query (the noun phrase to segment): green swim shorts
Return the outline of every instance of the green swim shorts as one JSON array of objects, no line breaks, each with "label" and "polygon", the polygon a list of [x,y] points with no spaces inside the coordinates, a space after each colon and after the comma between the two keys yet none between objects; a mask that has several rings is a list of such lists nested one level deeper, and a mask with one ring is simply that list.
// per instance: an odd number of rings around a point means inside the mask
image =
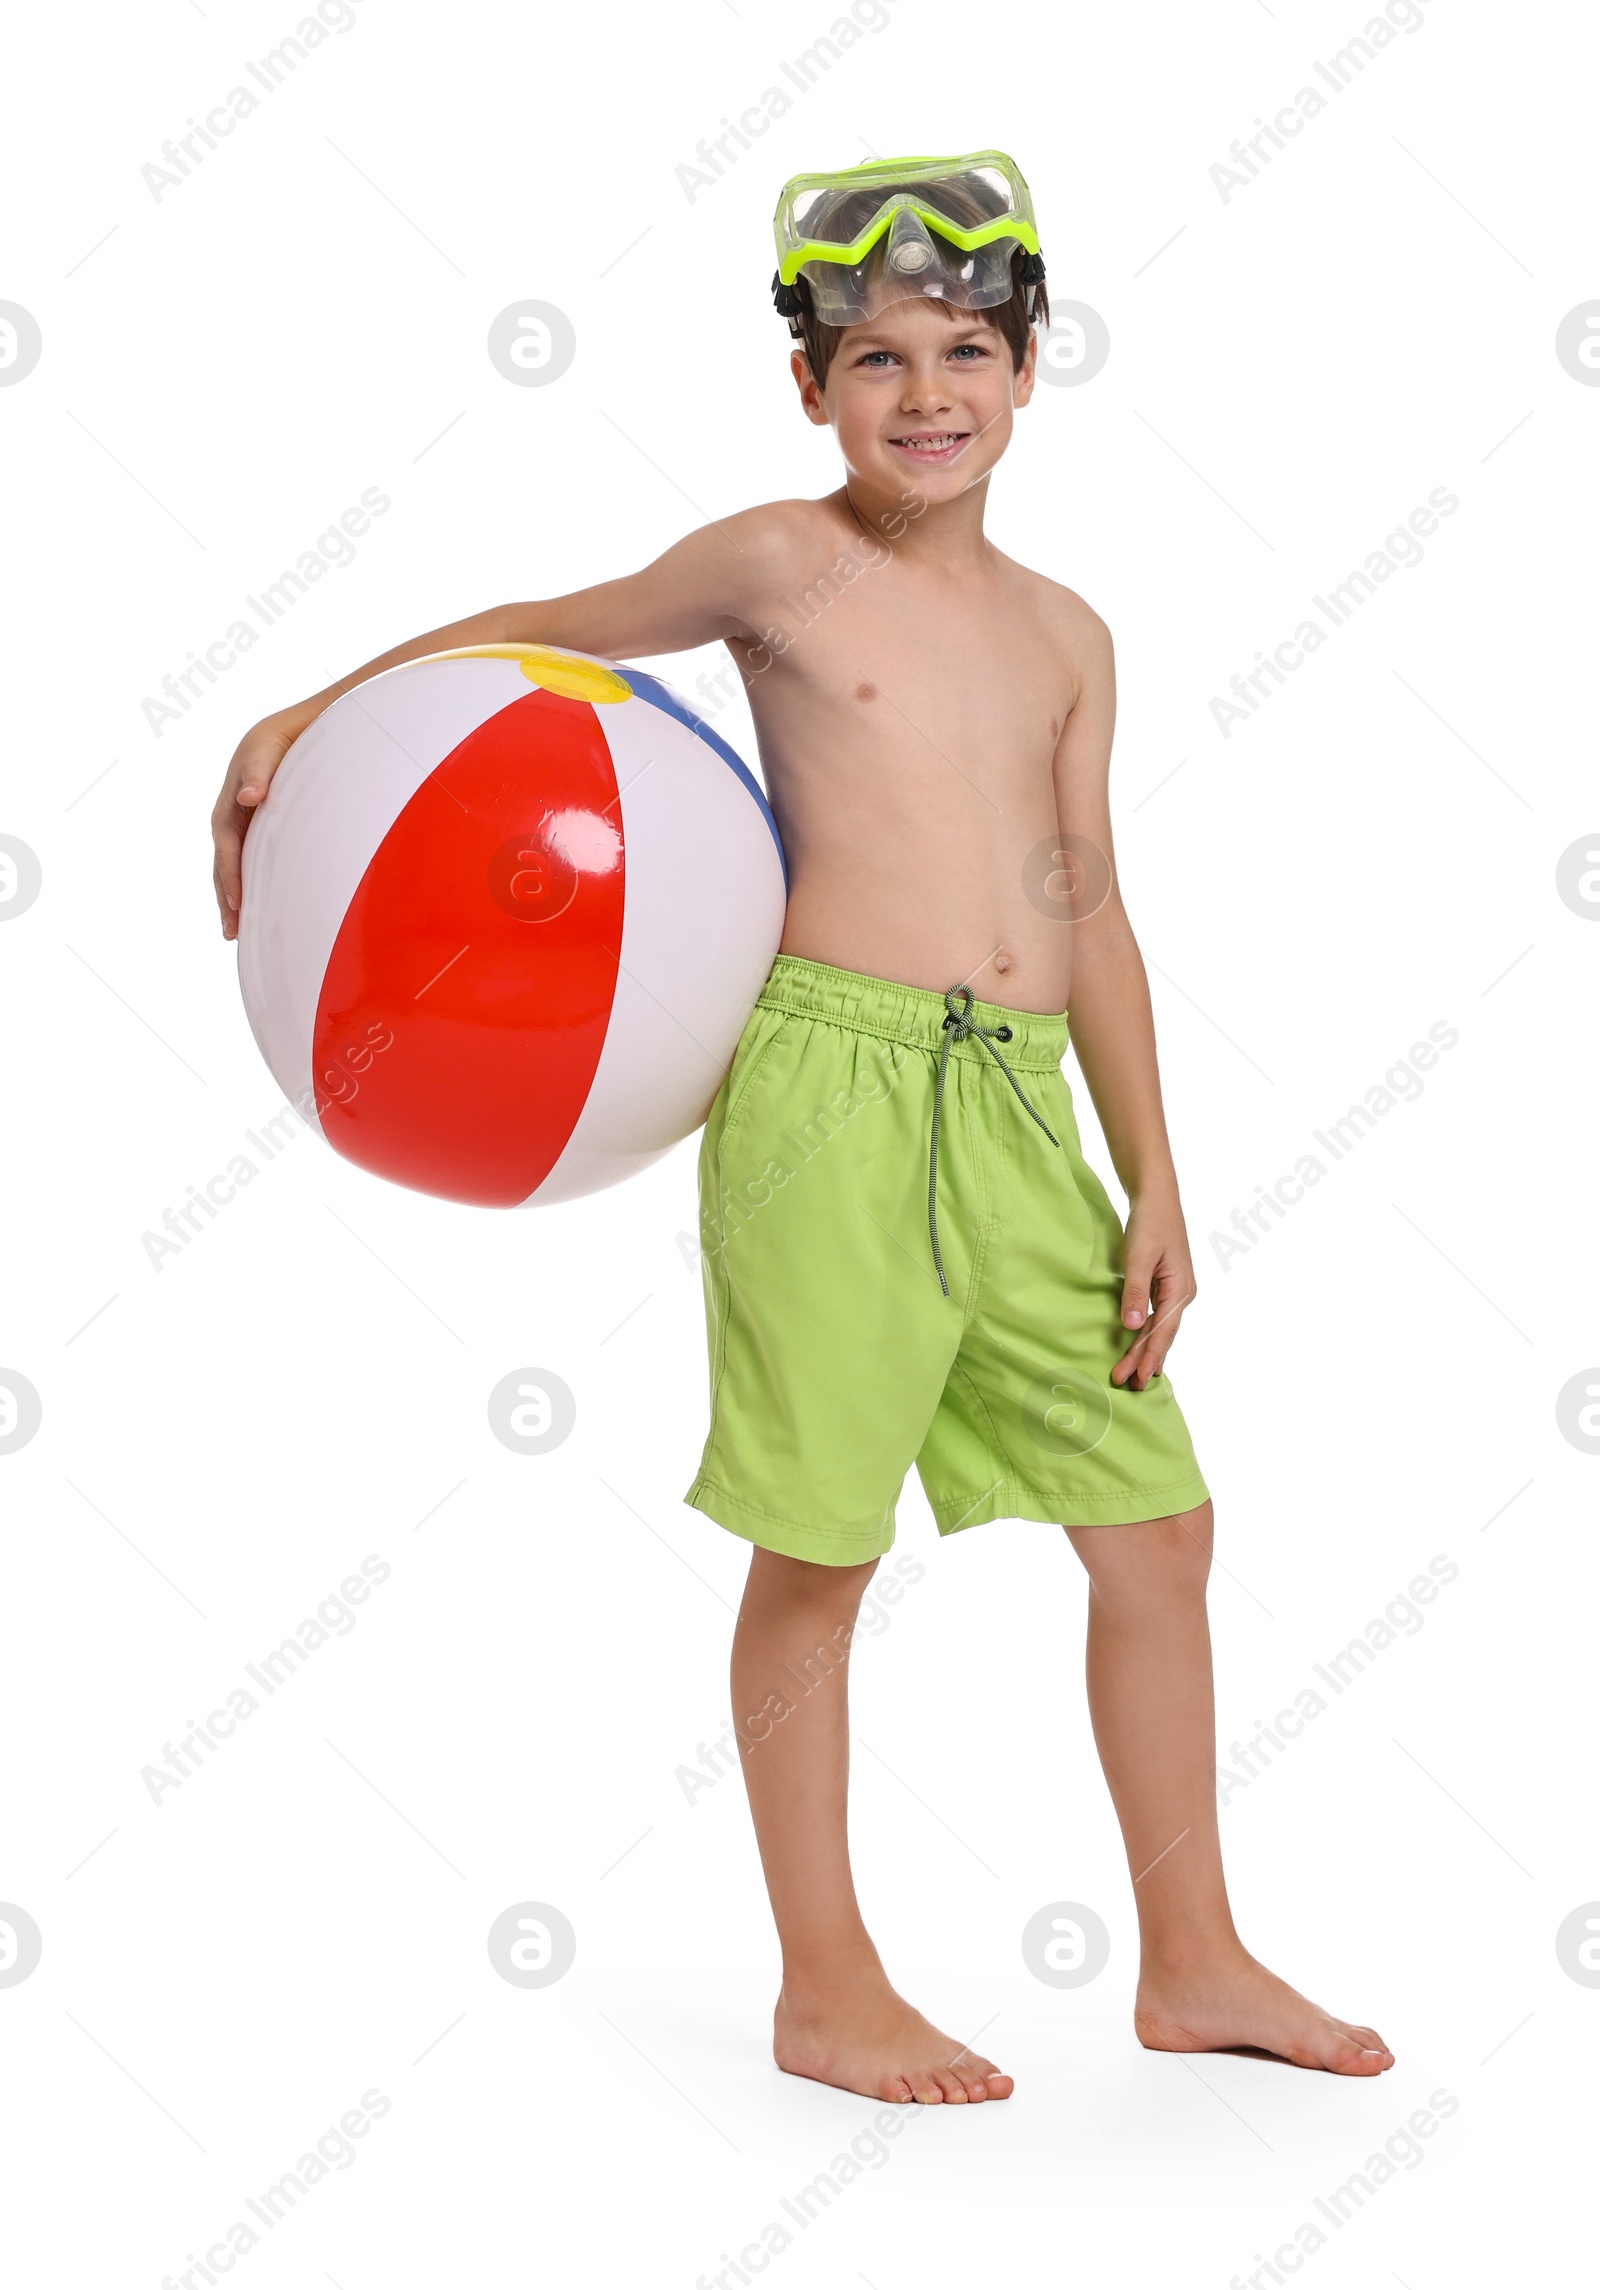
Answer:
[{"label": "green swim shorts", "polygon": [[914,1461],[941,1536],[996,1517],[1106,1526],[1168,1516],[1203,1504],[1207,1495],[1179,1406],[1164,1374],[1139,1393],[1111,1383],[1109,1372],[1133,1338],[1121,1325],[1122,1227],[1103,1187],[1084,1161],[1062,1064],[1066,1018],[1004,1009],[779,955],[706,1124],[698,1171],[713,1415],[699,1473],[685,1500],[736,1534],[776,1552],[838,1566],[873,1559],[893,1544],[897,1495]]}]

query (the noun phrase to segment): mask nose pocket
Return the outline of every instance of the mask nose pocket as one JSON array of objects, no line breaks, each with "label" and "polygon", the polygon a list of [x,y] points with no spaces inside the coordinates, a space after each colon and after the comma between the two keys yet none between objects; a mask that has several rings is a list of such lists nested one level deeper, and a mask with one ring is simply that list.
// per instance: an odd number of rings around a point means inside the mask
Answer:
[{"label": "mask nose pocket", "polygon": [[886,257],[888,267],[899,277],[920,280],[938,261],[938,254],[929,232],[912,209],[903,207],[896,215],[888,235]]}]

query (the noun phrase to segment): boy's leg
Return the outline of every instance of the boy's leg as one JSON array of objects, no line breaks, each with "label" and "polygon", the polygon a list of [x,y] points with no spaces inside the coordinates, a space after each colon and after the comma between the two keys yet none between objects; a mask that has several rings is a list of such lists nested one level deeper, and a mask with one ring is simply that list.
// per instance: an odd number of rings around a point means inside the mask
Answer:
[{"label": "boy's leg", "polygon": [[877,1562],[831,1567],[758,1548],[754,1550],[733,1644],[732,1687],[735,1730],[783,1958],[783,1982],[775,2016],[775,2058],[785,2070],[888,2101],[963,2102],[1010,2096],[1013,2079],[930,2024],[893,1990],[861,1917],[849,1864],[846,1813],[848,1770],[847,1655],[859,1605]]},{"label": "boy's leg", "polygon": [[1215,1790],[1213,1684],[1204,1591],[1211,1557],[1212,1510],[1210,1502],[1178,1516],[1121,1526],[1066,1528],[1090,1578],[1087,1679],[1096,1742],[1122,1830],[1134,1884],[1141,1939],[1141,1969],[1135,2009],[1136,2033],[1147,2048],[1188,2051],[1254,2047],[1304,2066],[1357,2075],[1379,2074],[1394,2062],[1374,2030],[1337,2021],[1265,1969],[1245,1949],[1234,1928],[1222,1871]]}]

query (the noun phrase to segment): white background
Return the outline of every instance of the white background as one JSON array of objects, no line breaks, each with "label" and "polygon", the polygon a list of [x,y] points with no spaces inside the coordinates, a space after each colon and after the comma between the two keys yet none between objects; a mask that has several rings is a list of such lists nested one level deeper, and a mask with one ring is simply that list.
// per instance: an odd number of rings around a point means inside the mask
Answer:
[{"label": "white background", "polygon": [[[1010,149],[1033,184],[1054,293],[1102,314],[1113,349],[1091,384],[1041,389],[992,490],[993,537],[1100,609],[1119,645],[1118,835],[1126,898],[1152,968],[1166,1092],[1202,1289],[1171,1365],[1219,1511],[1214,1607],[1222,1748],[1281,1707],[1439,1553],[1459,1577],[1221,1818],[1241,1929],[1253,1949],[1335,2011],[1379,2026],[1399,2064],[1374,2084],[1135,2047],[1131,1898],[1081,1702],[1082,1573],[1054,1529],[998,1523],[939,1546],[913,1481],[900,1539],[927,1571],[855,1660],[855,1847],[866,1910],[899,1985],[1017,2074],[1013,2103],[921,2118],[770,2266],[784,2288],[988,2278],[1204,2286],[1246,2277],[1435,2090],[1459,2109],[1305,2266],[1318,2287],[1543,2279],[1575,2227],[1599,1994],[1561,1969],[1556,1927],[1599,1890],[1588,1738],[1599,1464],[1557,1429],[1556,1393],[1596,1361],[1592,1021],[1600,930],[1556,895],[1559,856],[1595,829],[1592,566],[1599,398],[1556,360],[1557,323],[1595,294],[1591,22],[1440,0],[1227,201],[1207,172],[1363,26],[1355,0],[992,12],[904,0],[693,201],[674,172],[829,28],[823,0],[573,11],[355,0],[354,21],[158,202],[139,171],[295,26],[291,1],[157,0],[139,9],[32,10],[11,32],[1,289],[42,327],[38,369],[0,397],[6,495],[3,831],[38,854],[43,892],[0,933],[8,1081],[1,1363],[41,1393],[43,1428],[4,1457],[4,1899],[42,1930],[38,1970],[0,1993],[1,2129],[16,2280],[157,2290],[374,2086],[391,2110],[235,2271],[251,2287],[712,2279],[872,2118],[869,2102],[778,2076],[766,2051],[777,1959],[738,1779],[686,1796],[677,1774],[720,1729],[744,1547],[682,1504],[705,1425],[691,1143],[623,1190],[540,1214],[481,1214],[382,1187],[304,1134],[159,1272],[140,1242],[280,1104],[249,1036],[211,902],[207,812],[249,722],[424,627],[639,565],[702,516],[835,483],[831,441],[799,418],[768,293],[771,207],[784,176],[877,153]],[[202,1771],[154,1805],[140,1772],[371,1552],[392,1577]],[[372,485],[394,504],[358,547],[158,740],[140,706]],[[1441,485],[1460,509],[1266,705],[1223,740],[1208,706]],[[1441,1019],[1460,1043],[1276,1228],[1224,1269],[1208,1239]],[[1107,1970],[1077,1991],[1041,1985],[1018,1947],[1028,1917],[1057,1900],[1093,1905],[1113,1934]],[[524,1900],[555,1903],[578,1933],[573,1970],[536,1992],[499,1979],[484,1946],[493,1917]],[[545,1458],[511,1455],[487,1429],[489,1388],[528,1365],[571,1385],[577,1430]],[[529,296],[569,314],[579,349],[559,382],[515,388],[485,355],[494,315]],[[686,691],[715,654],[665,664]]]}]

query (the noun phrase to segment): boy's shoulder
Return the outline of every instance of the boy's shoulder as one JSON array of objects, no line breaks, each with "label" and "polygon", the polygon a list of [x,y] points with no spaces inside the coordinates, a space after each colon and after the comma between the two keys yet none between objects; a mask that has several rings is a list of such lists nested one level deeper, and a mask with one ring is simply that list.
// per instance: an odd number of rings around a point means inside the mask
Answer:
[{"label": "boy's shoulder", "polygon": [[1071,678],[1073,705],[1087,683],[1105,683],[1114,677],[1113,639],[1108,624],[1079,592],[1009,558],[1008,563],[1028,609]]},{"label": "boy's shoulder", "polygon": [[767,502],[719,516],[686,534],[640,576],[645,582],[659,581],[679,604],[690,595],[750,630],[765,627],[777,599],[798,580],[802,586],[831,570],[859,527],[834,501],[794,499]]},{"label": "boy's shoulder", "polygon": [[1109,648],[1111,640],[1108,625],[1080,593],[1040,572],[1008,559],[1013,575],[1022,583],[1030,602],[1067,641],[1080,645]]},{"label": "boy's shoulder", "polygon": [[757,574],[789,568],[798,560],[809,562],[834,553],[861,529],[838,495],[817,499],[789,498],[758,504],[718,520],[719,529],[751,562],[750,569]]}]

